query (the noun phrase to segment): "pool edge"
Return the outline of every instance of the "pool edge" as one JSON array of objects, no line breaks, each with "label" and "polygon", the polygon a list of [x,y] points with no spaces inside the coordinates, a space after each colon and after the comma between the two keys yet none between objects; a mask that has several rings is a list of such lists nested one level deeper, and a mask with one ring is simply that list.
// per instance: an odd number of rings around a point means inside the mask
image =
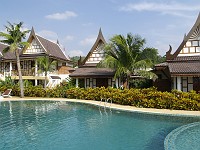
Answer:
[{"label": "pool edge", "polygon": [[[147,113],[152,114],[166,115],[179,116],[199,117],[200,117],[200,111],[195,111],[177,110],[160,109],[148,108],[138,108],[134,106],[123,105],[115,104],[112,103],[111,105],[105,107],[109,107],[113,109],[126,111],[133,112]],[[50,98],[32,97],[26,97],[22,98],[18,97],[13,97],[9,98],[1,98],[0,101],[15,101],[32,100],[48,100],[59,101],[74,102],[90,104],[98,106],[104,107],[104,102],[100,103],[100,101],[88,100],[73,99],[61,98]]]}]

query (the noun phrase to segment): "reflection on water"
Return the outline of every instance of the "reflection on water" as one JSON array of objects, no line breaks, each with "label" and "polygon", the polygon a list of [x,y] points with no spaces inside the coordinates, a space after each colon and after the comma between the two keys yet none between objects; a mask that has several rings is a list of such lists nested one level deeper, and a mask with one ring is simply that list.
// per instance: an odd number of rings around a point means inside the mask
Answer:
[{"label": "reflection on water", "polygon": [[200,120],[200,118],[194,117],[177,117],[136,113],[127,112],[112,110],[110,108],[100,107],[85,104],[69,103],[57,101],[26,101],[12,102],[8,101],[6,102],[0,102],[0,136],[1,134],[0,147],[1,150],[11,150],[15,149],[24,150],[32,150],[38,149],[42,150],[51,149],[57,149],[62,150],[66,149],[87,150],[89,149],[102,150],[132,149],[137,150],[163,150],[164,146],[163,142],[167,134],[174,129],[182,125]]}]

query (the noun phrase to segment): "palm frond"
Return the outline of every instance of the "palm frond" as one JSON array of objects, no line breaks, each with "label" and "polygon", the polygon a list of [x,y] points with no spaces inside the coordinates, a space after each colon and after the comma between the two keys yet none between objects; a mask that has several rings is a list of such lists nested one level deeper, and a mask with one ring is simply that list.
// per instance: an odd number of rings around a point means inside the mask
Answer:
[{"label": "palm frond", "polygon": [[25,49],[29,47],[30,45],[30,43],[26,42],[20,42],[20,48],[25,48]]},{"label": "palm frond", "polygon": [[142,70],[138,70],[137,73],[137,75],[139,75],[145,78],[150,79],[156,79],[157,77],[158,76],[154,73],[149,71]]},{"label": "palm frond", "polygon": [[3,53],[7,53],[9,50],[10,49],[9,46],[3,49]]},{"label": "palm frond", "polygon": [[0,32],[0,37],[3,37],[5,39],[13,39],[12,35],[2,32]]}]

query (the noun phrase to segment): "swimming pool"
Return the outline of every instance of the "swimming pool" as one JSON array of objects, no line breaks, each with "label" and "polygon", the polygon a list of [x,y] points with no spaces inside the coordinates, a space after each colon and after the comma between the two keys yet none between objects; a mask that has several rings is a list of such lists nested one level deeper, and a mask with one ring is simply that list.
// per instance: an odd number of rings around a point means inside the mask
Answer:
[{"label": "swimming pool", "polygon": [[52,101],[22,101],[10,102],[0,102],[0,136],[1,134],[0,147],[1,150],[33,150],[37,149],[42,150],[58,150],[56,149],[62,150],[66,149],[71,150],[127,150],[131,149],[138,150],[164,150],[164,139],[170,132],[176,128],[189,123],[200,121],[200,117],[182,117],[178,116],[156,115],[141,113],[126,112],[117,110],[112,110],[86,104]]},{"label": "swimming pool", "polygon": [[189,149],[195,150],[199,150],[200,148],[200,122],[195,122],[190,124],[184,125],[176,129],[169,133],[165,139],[165,150],[191,150]]}]

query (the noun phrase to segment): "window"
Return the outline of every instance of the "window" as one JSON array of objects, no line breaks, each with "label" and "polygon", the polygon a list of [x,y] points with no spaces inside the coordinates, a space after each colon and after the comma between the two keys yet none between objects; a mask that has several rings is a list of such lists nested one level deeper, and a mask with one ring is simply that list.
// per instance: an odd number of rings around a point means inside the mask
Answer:
[{"label": "window", "polygon": [[25,53],[39,53],[44,52],[41,46],[36,43],[36,39],[35,41],[34,38],[32,42],[26,51]]},{"label": "window", "polygon": [[198,41],[192,41],[192,46],[198,46]]},{"label": "window", "polygon": [[183,48],[183,53],[188,53],[189,52],[188,48]]},{"label": "window", "polygon": [[93,87],[96,87],[96,79],[93,79]]},{"label": "window", "polygon": [[191,45],[191,41],[188,41],[186,44],[187,47],[190,47]]},{"label": "window", "polygon": [[88,77],[86,80],[86,87],[90,87],[90,79]]},{"label": "window", "polygon": [[195,53],[195,47],[190,47],[190,53]]},{"label": "window", "polygon": [[200,53],[200,47],[196,47],[196,53]]}]

